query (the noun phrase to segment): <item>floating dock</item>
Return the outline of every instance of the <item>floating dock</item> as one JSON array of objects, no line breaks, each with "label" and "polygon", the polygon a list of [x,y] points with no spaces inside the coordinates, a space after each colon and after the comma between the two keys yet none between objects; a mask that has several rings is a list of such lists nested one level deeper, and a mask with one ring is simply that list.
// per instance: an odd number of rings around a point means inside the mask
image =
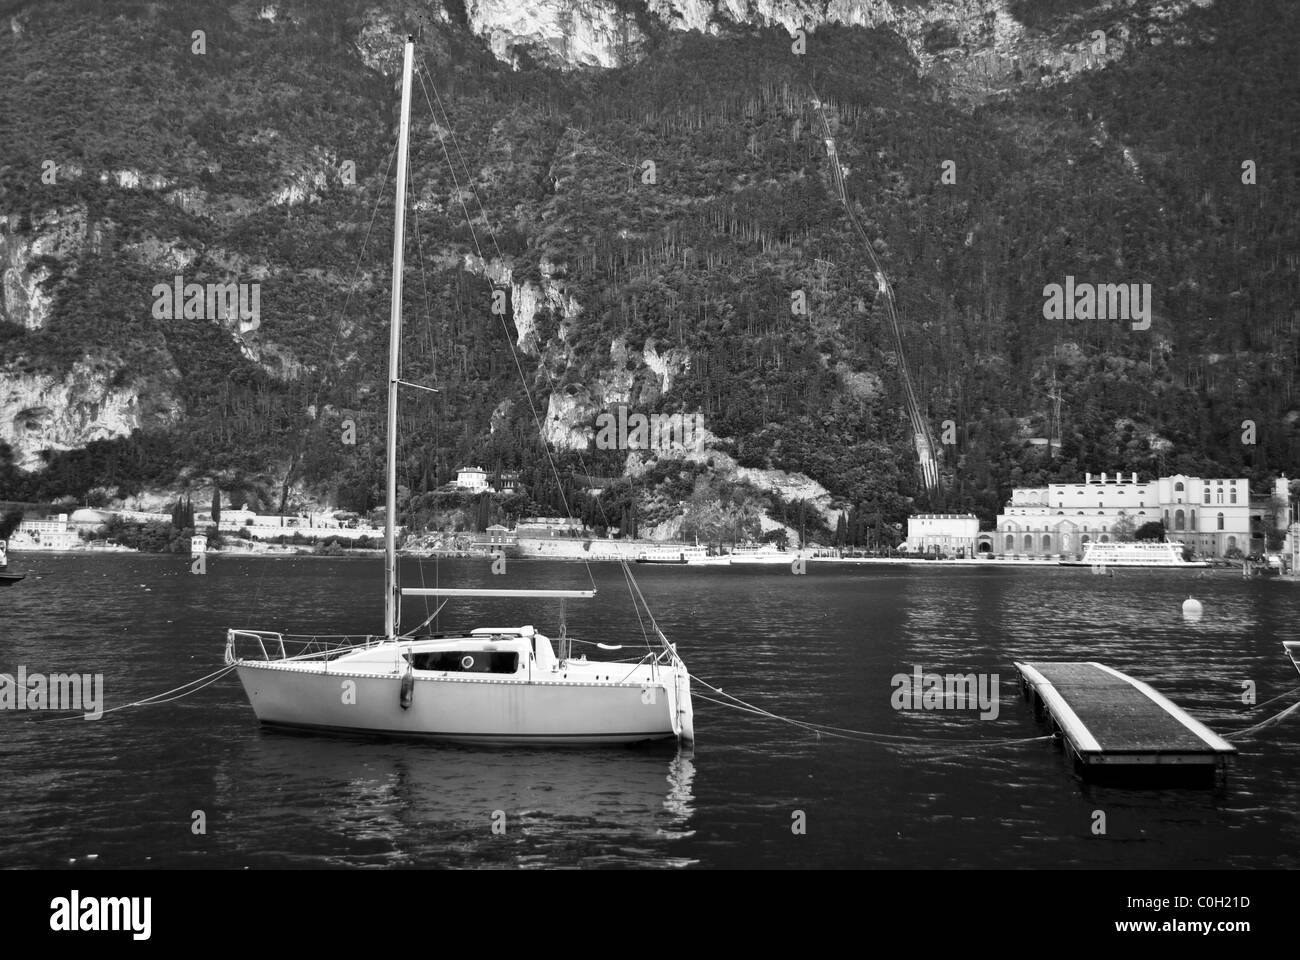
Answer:
[{"label": "floating dock", "polygon": [[1064,744],[1084,776],[1093,779],[1145,779],[1212,780],[1237,749],[1143,682],[1096,662],[1016,662],[1024,693],[1039,715],[1061,734]]}]

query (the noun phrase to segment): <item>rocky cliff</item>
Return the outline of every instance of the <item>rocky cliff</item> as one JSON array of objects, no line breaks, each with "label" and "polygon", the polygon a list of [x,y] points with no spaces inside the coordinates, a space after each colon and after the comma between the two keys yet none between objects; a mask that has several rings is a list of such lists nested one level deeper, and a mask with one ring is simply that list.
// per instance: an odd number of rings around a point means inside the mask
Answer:
[{"label": "rocky cliff", "polygon": [[[177,464],[203,460],[204,475],[261,470],[276,483],[297,468],[364,501],[374,487],[375,410],[382,374],[395,72],[402,36],[422,30],[415,148],[407,311],[433,316],[436,334],[408,333],[411,365],[443,385],[451,437],[419,434],[404,468],[414,496],[438,486],[461,456],[520,466],[520,444],[539,435],[561,453],[586,450],[596,413],[618,404],[707,415],[711,434],[698,460],[716,477],[814,504],[828,518],[847,503],[908,504],[916,491],[896,402],[898,364],[911,360],[931,414],[958,423],[963,445],[944,464],[995,504],[1025,434],[1043,433],[1048,378],[1074,381],[1068,462],[1120,451],[1144,470],[1195,439],[1152,420],[1150,397],[1230,389],[1245,369],[1290,379],[1283,355],[1263,343],[1252,367],[1218,344],[1205,364],[1201,331],[1171,324],[1134,346],[1101,329],[1049,337],[1029,323],[1042,282],[1090,267],[1164,276],[1167,301],[1185,316],[1272,315],[1269,287],[1234,288],[1255,237],[1281,229],[1256,211],[1288,208],[1285,195],[1239,211],[1237,142],[1284,142],[1273,105],[1257,97],[1223,108],[1206,170],[1188,170],[1178,125],[1139,116],[1147,67],[1177,73],[1176,47],[1206,70],[1234,23],[1208,0],[545,0],[322,2],[314,6],[216,4],[203,56],[191,51],[192,13],[153,5],[104,21],[90,4],[22,8],[0,39],[0,82],[29,101],[0,152],[0,437],[23,469],[40,468],[43,454],[146,430],[165,435]],[[901,358],[883,335],[876,296],[837,202],[822,139],[800,89],[810,71],[824,83],[844,181],[899,292],[914,356]],[[151,318],[149,290],[178,273],[197,283],[262,283],[261,324],[225,317],[186,323]],[[635,454],[589,471],[635,475],[654,466]],[[961,157],[958,190],[935,186],[945,157]],[[813,316],[792,323],[788,297],[807,291]],[[542,407],[534,424],[507,347]],[[1195,70],[1159,89],[1172,104]],[[1228,253],[1221,226],[1249,222]],[[402,425],[417,433],[434,419],[421,410]],[[345,419],[361,440],[339,449]],[[499,290],[507,296],[505,316],[488,307]],[[658,179],[642,176],[646,157],[659,161]],[[1092,417],[1097,395],[1119,408]]]}]

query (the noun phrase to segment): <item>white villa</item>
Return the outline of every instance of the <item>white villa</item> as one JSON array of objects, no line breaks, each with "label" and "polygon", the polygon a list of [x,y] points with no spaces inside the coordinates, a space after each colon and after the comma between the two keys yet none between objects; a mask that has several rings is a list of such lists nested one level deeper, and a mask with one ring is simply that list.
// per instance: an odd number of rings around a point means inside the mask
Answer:
[{"label": "white villa", "polygon": [[491,490],[487,472],[483,467],[479,466],[463,467],[458,469],[455,483],[458,488],[473,493],[487,492]]}]

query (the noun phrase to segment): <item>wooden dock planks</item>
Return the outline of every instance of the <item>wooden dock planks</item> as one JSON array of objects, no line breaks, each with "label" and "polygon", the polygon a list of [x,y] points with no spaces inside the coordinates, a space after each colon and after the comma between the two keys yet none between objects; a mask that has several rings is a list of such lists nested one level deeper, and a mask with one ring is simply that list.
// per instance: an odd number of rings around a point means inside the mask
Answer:
[{"label": "wooden dock planks", "polygon": [[1144,683],[1097,662],[1016,662],[1027,698],[1037,702],[1060,731],[1073,757],[1086,773],[1123,768],[1133,771],[1180,767],[1218,768],[1237,749]]}]

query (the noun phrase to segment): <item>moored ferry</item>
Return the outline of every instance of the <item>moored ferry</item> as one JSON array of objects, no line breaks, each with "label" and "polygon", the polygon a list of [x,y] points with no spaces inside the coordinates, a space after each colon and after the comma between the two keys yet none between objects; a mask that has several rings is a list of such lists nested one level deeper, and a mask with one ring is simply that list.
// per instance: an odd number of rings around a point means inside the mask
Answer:
[{"label": "moored ferry", "polygon": [[1209,565],[1207,561],[1188,561],[1183,558],[1184,545],[1180,542],[1165,541],[1161,542],[1138,541],[1134,542],[1088,542],[1081,560],[1061,560],[1060,564],[1066,566],[1115,567],[1190,568],[1205,567]]}]

